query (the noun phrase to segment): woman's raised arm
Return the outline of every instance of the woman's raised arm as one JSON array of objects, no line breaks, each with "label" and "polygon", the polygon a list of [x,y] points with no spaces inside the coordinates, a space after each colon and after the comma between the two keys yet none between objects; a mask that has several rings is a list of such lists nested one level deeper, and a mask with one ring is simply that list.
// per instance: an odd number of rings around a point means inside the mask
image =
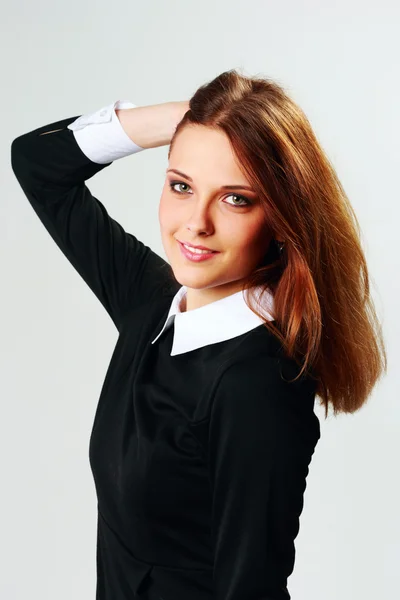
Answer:
[{"label": "woman's raised arm", "polygon": [[160,105],[136,108],[131,102],[118,101],[91,114],[65,118],[23,134],[13,140],[11,147],[11,163],[13,171],[25,195],[42,223],[59,248],[95,294],[107,311],[118,330],[127,311],[151,300],[157,292],[173,276],[168,263],[132,234],[126,232],[122,226],[110,216],[102,203],[92,195],[85,182],[115,160],[153,146],[164,144],[185,112],[178,112],[176,103],[165,103],[163,111]]}]

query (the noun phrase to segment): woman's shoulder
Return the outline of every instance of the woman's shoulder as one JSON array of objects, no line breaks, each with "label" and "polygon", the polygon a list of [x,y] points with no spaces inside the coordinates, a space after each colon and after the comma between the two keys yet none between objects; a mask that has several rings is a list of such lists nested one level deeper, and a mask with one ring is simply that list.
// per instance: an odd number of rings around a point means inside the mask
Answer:
[{"label": "woman's shoulder", "polygon": [[307,423],[312,423],[311,427],[315,427],[314,405],[317,385],[315,380],[309,375],[304,372],[300,374],[302,367],[296,360],[286,354],[279,339],[264,327],[258,327],[245,337],[221,369],[215,381],[211,406],[217,402],[226,402],[228,410],[234,414],[238,412],[238,407],[242,405],[245,398],[245,410],[254,411],[254,415],[271,414],[279,415],[283,418],[292,418]]},{"label": "woman's shoulder", "polygon": [[261,389],[266,386],[270,387],[273,381],[279,387],[287,388],[285,384],[294,379],[292,389],[298,392],[302,388],[316,388],[315,383],[311,376],[303,373],[298,379],[302,366],[293,358],[287,354],[281,342],[275,334],[264,325],[260,325],[247,333],[232,340],[226,350],[220,373],[221,379],[229,380],[233,379],[238,386],[242,387],[247,378],[252,377],[253,387],[257,384]]}]

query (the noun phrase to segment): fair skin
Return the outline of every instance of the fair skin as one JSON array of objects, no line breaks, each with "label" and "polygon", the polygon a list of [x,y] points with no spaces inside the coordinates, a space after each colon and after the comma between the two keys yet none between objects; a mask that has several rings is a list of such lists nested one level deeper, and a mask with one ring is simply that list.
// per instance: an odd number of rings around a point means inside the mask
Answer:
[{"label": "fair skin", "polygon": [[[165,182],[159,206],[159,219],[163,246],[177,281],[187,287],[187,303],[180,307],[182,311],[195,309],[240,291],[244,278],[256,268],[266,253],[272,236],[267,230],[263,211],[255,193],[242,187],[234,190],[220,189],[227,185],[251,186],[240,166],[227,137],[222,131],[199,125],[188,125],[176,136],[170,155]],[[115,111],[126,134],[142,148],[153,148],[170,144],[177,126],[189,108],[189,101],[185,100],[119,110]],[[187,243],[206,246],[219,252],[209,260],[196,263],[189,260],[182,254],[177,239]],[[192,179],[173,173],[169,169],[177,169]],[[174,185],[175,193],[170,189],[170,183],[180,181]],[[248,198],[249,203],[241,197]]]},{"label": "fair skin", "polygon": [[[266,227],[265,215],[255,192],[245,188],[252,185],[241,170],[228,138],[223,131],[200,125],[188,125],[176,137],[171,152],[159,206],[159,221],[163,246],[175,277],[180,284],[187,286],[186,305],[182,306],[181,310],[192,310],[228,296],[239,291],[244,280],[260,263],[267,251],[271,238]],[[196,245],[202,245],[218,251],[211,259],[200,262],[192,262],[183,255],[177,240]],[[240,186],[234,190],[221,189],[225,185]],[[178,170],[187,176],[179,175],[171,170]],[[176,192],[171,191],[170,184]]]}]

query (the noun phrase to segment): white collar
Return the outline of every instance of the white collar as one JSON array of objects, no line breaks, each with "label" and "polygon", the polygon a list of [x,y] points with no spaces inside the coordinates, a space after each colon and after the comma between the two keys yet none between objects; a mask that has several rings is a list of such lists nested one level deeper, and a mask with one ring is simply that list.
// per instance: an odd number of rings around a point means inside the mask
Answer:
[{"label": "white collar", "polygon": [[187,352],[215,343],[227,340],[243,334],[260,325],[266,320],[273,320],[273,297],[269,290],[264,293],[261,306],[258,295],[262,291],[262,287],[253,288],[261,312],[265,315],[265,319],[260,318],[246,304],[242,291],[235,293],[196,309],[182,312],[180,308],[181,299],[187,294],[187,286],[182,286],[175,295],[172,301],[167,318],[161,331],[151,343],[154,344],[164,331],[170,327],[175,319],[172,349],[170,355],[173,356]]}]

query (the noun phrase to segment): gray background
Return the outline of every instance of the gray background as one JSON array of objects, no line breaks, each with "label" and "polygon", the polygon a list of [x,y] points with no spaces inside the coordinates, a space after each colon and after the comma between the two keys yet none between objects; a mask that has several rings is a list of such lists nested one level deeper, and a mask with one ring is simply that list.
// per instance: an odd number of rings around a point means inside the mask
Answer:
[{"label": "gray background", "polygon": [[[359,218],[371,277],[372,292],[384,329],[389,361],[388,375],[377,385],[367,405],[356,414],[323,420],[322,408],[315,409],[321,421],[322,436],[311,465],[296,549],[296,565],[288,584],[293,600],[382,600],[396,597],[399,589],[400,534],[399,437],[400,430],[398,349],[399,327],[399,120],[399,4],[394,1],[263,1],[87,2],[18,1],[3,4],[0,35],[2,86],[0,101],[2,128],[1,141],[0,266],[1,270],[0,353],[1,409],[0,598],[6,600],[88,600],[95,597],[96,496],[88,459],[89,437],[100,390],[117,337],[117,330],[96,298],[55,245],[31,209],[10,168],[10,144],[16,136],[56,120],[93,111],[120,98],[142,105],[189,98],[196,88],[226,69],[241,68],[249,75],[261,74],[277,79],[304,109],[334,165]],[[121,159],[89,181],[89,189],[104,203],[112,217],[163,256],[157,212],[167,161],[167,146]]]}]

